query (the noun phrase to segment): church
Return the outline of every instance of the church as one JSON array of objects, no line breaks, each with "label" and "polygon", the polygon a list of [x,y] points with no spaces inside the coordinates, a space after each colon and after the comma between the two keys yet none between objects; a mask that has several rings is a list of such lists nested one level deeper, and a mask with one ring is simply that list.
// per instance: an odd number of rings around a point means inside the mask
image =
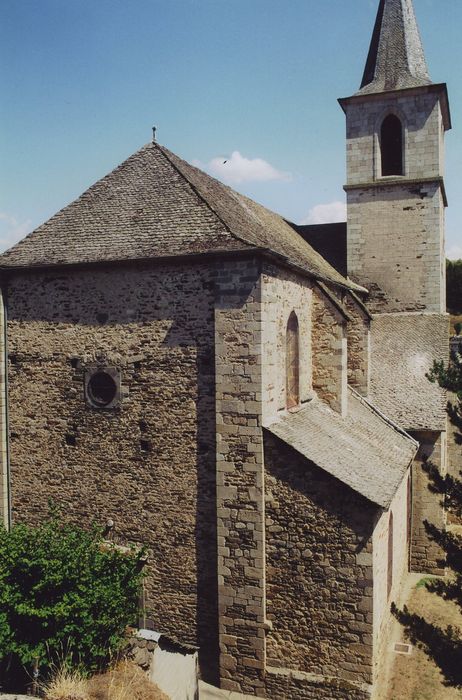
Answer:
[{"label": "church", "polygon": [[448,359],[448,318],[445,311],[444,211],[447,205],[444,182],[444,134],[451,126],[447,87],[430,79],[411,0],[381,0],[362,80],[356,94],[338,100],[346,118],[347,223],[297,226],[203,173],[155,141],[145,146],[0,257],[1,293],[0,514],[6,526],[17,521],[39,522],[47,513],[49,498],[62,505],[67,517],[82,524],[114,522],[114,540],[148,547],[145,611],[156,630],[198,647],[202,678],[222,688],[269,699],[363,700],[374,696],[390,625],[390,602],[399,600],[408,571],[442,573],[437,547],[427,539],[422,521],[444,522],[439,500],[428,489],[420,464],[429,457],[446,470],[445,394],[424,376],[434,361]]}]

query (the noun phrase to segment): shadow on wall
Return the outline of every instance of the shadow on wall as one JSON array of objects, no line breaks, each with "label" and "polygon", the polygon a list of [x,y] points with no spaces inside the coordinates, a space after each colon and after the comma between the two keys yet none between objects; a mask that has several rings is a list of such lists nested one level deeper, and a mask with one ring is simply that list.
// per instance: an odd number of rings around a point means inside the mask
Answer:
[{"label": "shadow on wall", "polygon": [[348,667],[358,678],[370,683],[372,652],[370,641],[373,626],[368,614],[372,609],[372,555],[371,538],[379,509],[348,487],[318,468],[282,441],[265,432],[264,441],[265,452],[267,576],[267,615],[275,627],[266,640],[269,666],[285,667],[322,675],[341,676]]}]

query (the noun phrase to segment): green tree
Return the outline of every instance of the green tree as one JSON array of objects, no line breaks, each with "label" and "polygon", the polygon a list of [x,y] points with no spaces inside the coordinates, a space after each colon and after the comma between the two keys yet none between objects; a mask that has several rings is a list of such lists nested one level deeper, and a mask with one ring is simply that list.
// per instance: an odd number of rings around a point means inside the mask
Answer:
[{"label": "green tree", "polygon": [[[430,622],[423,617],[413,613],[405,606],[400,611],[393,603],[392,612],[405,627],[406,636],[436,662],[441,670],[447,685],[462,688],[462,630],[454,626],[440,627]],[[424,524],[429,537],[441,547],[445,556],[442,565],[448,567],[450,575],[445,578],[433,579],[425,584],[428,590],[448,601],[453,601],[462,611],[462,537],[452,532],[440,529],[426,521]],[[457,355],[446,368],[443,362],[435,363],[429,375],[430,381],[437,382],[443,387],[453,392],[456,396],[455,402],[447,405],[450,419],[458,428],[456,440],[462,446],[462,359]],[[462,480],[449,474],[442,476],[434,464],[428,462],[423,466],[429,477],[429,487],[435,494],[440,494],[447,510],[462,521]]]},{"label": "green tree", "polygon": [[36,662],[44,673],[49,663],[64,655],[69,663],[90,671],[104,666],[111,656],[121,645],[127,625],[134,622],[137,616],[140,586],[142,581],[143,552],[132,550],[126,552],[104,542],[101,529],[94,527],[89,531],[62,521],[57,514],[53,514],[37,528],[22,523],[14,525],[10,531],[0,528],[0,676],[2,684],[10,677],[18,676],[23,668],[30,670]]},{"label": "green tree", "polygon": [[462,260],[450,261],[452,260],[446,260],[446,267],[447,308],[454,313],[458,313],[462,312]]}]

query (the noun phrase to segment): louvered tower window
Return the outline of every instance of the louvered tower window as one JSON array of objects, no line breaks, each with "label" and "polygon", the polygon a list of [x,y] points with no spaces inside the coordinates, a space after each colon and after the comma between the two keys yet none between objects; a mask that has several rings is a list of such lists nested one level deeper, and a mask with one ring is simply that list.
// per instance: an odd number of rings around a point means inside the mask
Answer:
[{"label": "louvered tower window", "polygon": [[403,131],[402,124],[399,118],[393,114],[389,114],[382,123],[381,129],[380,140],[382,176],[403,175]]},{"label": "louvered tower window", "polygon": [[286,386],[287,408],[297,407],[300,401],[299,380],[299,329],[298,320],[296,314],[292,312],[288,321],[286,335]]}]

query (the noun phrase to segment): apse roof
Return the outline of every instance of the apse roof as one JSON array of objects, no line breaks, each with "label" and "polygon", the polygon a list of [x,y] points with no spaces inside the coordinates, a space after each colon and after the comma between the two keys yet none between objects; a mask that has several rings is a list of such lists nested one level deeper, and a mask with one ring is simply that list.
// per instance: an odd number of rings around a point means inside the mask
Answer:
[{"label": "apse roof", "polygon": [[369,402],[349,386],[348,412],[345,418],[316,397],[295,413],[287,412],[278,416],[267,425],[266,429],[322,469],[374,503],[384,508],[389,507],[418,449],[418,443],[382,414]]},{"label": "apse roof", "polygon": [[238,193],[156,143],[150,143],[139,150],[109,174],[97,182],[72,203],[63,209],[0,257],[0,268],[11,269],[115,261],[157,259],[206,253],[223,254],[239,251],[264,252],[319,279],[354,289],[363,289],[348,280],[336,270],[297,233],[282,217]]}]

